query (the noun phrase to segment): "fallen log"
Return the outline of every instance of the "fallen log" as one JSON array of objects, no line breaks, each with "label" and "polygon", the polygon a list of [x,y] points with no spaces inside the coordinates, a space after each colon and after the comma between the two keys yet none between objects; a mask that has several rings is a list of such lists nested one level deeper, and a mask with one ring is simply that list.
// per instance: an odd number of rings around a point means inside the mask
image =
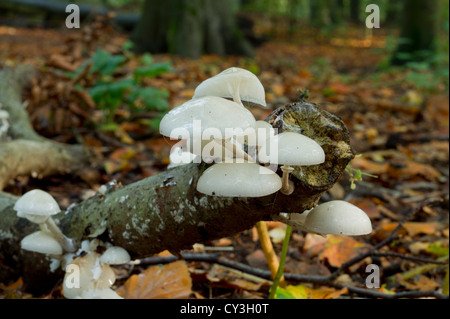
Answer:
[{"label": "fallen log", "polygon": [[[261,220],[270,220],[272,215],[281,212],[295,212],[299,213],[316,205],[324,192],[331,188],[344,171],[346,166],[354,156],[350,143],[349,133],[343,122],[335,116],[310,103],[300,102],[283,106],[274,111],[266,120],[279,130],[299,132],[317,141],[325,151],[326,157],[325,163],[315,166],[296,167],[294,174],[295,192],[289,196],[279,193],[257,198],[229,198],[209,196],[197,192],[196,185],[201,174],[209,165],[204,163],[179,166],[129,185],[122,186],[112,182],[106,186],[105,190],[55,216],[63,232],[79,244],[84,239],[99,238],[125,248],[133,258],[143,258],[167,249],[174,252],[190,247],[195,243],[204,243],[211,240],[233,235],[250,228]],[[0,259],[2,265],[7,267],[6,276],[0,274],[0,281],[11,280],[21,274],[30,287],[47,287],[52,281],[42,279],[50,275],[47,260],[42,255],[20,251],[20,240],[37,227],[16,216],[13,206],[16,198],[9,196],[3,198],[0,192],[0,213],[3,217],[0,223]]]}]

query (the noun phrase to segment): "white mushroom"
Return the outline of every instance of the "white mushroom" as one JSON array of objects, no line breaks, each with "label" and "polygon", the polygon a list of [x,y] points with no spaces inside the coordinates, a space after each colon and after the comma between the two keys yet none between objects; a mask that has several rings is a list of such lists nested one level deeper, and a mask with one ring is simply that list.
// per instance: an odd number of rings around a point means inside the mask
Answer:
[{"label": "white mushroom", "polygon": [[257,157],[257,153],[266,142],[268,140],[274,137],[276,133],[276,129],[275,129],[266,121],[259,120],[255,122],[255,130],[254,134],[252,134],[243,138],[238,139],[239,142],[247,145],[248,149],[248,154],[256,159]]},{"label": "white mushroom", "polygon": [[37,190],[32,190],[26,193],[16,201],[14,208],[17,212],[17,216],[25,218],[34,223],[37,223],[43,231],[51,233],[61,245],[66,252],[74,252],[76,249],[73,241],[64,235],[54,221],[51,216],[61,212],[59,205],[51,195],[41,190],[35,189]]},{"label": "white mushroom", "polygon": [[63,293],[66,298],[71,299],[91,299],[95,298],[108,299],[120,297],[110,288],[114,283],[116,278],[114,272],[108,264],[101,264],[100,255],[94,252],[90,252],[83,256],[76,258],[73,262],[66,266],[66,272],[63,283]]},{"label": "white mushroom", "polygon": [[235,197],[259,197],[268,195],[277,192],[281,187],[281,180],[279,176],[269,169],[254,163],[241,163],[237,164],[225,163],[218,163],[208,168],[200,177],[197,184],[197,190],[204,194],[216,196]]},{"label": "white mushroom", "polygon": [[171,168],[176,167],[182,165],[188,164],[195,161],[198,156],[190,152],[184,151],[183,152],[183,148],[179,147],[174,147],[171,151],[169,158],[170,159],[170,163],[167,168]]},{"label": "white mushroom", "polygon": [[322,234],[334,234],[355,236],[369,234],[372,230],[371,220],[363,210],[345,201],[339,200],[335,200],[320,204],[307,213],[303,226],[307,231]]},{"label": "white mushroom", "polygon": [[105,264],[115,265],[118,264],[124,264],[130,262],[130,256],[126,250],[124,248],[116,246],[112,246],[107,249],[106,250],[102,255],[100,259],[101,262]]},{"label": "white mushroom", "polygon": [[57,240],[50,234],[46,232],[42,231],[38,231],[24,237],[21,241],[21,248],[25,250],[41,253],[41,254],[52,255],[58,256],[63,254],[63,250],[61,246]]},{"label": "white mushroom", "polygon": [[294,186],[293,182],[289,180],[289,174],[295,169],[291,166],[300,166],[315,165],[323,163],[325,160],[325,154],[321,146],[312,139],[298,133],[290,132],[283,132],[266,141],[266,142],[261,148],[258,154],[258,158],[261,163],[284,164],[281,168],[283,175],[283,186],[281,190],[282,194],[290,195],[294,190]]},{"label": "white mushroom", "polygon": [[[160,123],[160,133],[173,139],[190,140],[187,144],[189,147],[188,151],[197,155],[203,155],[203,148],[212,141],[216,141],[220,147],[214,149],[223,154],[215,154],[220,158],[224,158],[221,144],[225,148],[234,148],[235,143],[232,136],[242,136],[248,133],[249,130],[254,131],[256,121],[252,113],[238,104],[219,97],[211,96],[208,96],[191,100],[173,109],[163,117]],[[246,154],[240,154],[236,153],[236,156],[246,156]]]},{"label": "white mushroom", "polygon": [[265,95],[265,91],[263,86],[255,74],[247,70],[235,67],[233,67],[223,71],[215,76],[204,81],[197,87],[194,93],[194,99],[206,96],[216,96],[220,97],[233,98],[234,101],[242,105],[242,101],[253,103],[266,107]]}]

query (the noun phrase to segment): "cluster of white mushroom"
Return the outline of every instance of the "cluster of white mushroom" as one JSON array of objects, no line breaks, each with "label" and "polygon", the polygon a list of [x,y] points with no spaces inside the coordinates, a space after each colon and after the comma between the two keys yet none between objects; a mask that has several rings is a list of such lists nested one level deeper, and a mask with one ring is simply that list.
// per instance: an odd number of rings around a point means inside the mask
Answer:
[{"label": "cluster of white mushroom", "polygon": [[[325,160],[325,154],[321,146],[311,138],[295,132],[283,132],[279,134],[270,124],[264,121],[256,121],[252,113],[244,106],[243,101],[266,107],[264,87],[254,74],[246,70],[232,67],[202,82],[196,89],[192,99],[170,111],[160,122],[160,133],[173,139],[182,139],[175,146],[171,155],[171,167],[192,162],[215,163],[205,170],[198,180],[197,190],[205,195],[231,197],[257,197],[266,196],[279,191],[287,196],[294,192],[294,183],[288,178],[296,166],[321,165]],[[280,214],[275,218],[300,229],[321,234],[363,235],[371,232],[372,228],[370,220],[364,212],[355,206],[343,201],[333,201],[318,206],[308,212],[301,214]],[[275,173],[281,164],[282,178]]]},{"label": "cluster of white mushroom", "polygon": [[[110,265],[115,265],[124,264],[130,262],[130,257],[127,251],[123,248],[106,243],[106,244],[97,239],[90,241],[83,241],[80,249],[81,255],[75,259],[65,267],[66,272],[63,283],[63,293],[66,298],[73,299],[123,299],[111,288],[116,279],[116,275]],[[101,254],[97,252],[98,246],[107,246],[108,248]]]},{"label": "cluster of white mushroom", "polygon": [[[111,287],[115,281],[115,275],[110,265],[124,264],[130,262],[130,256],[125,249],[108,243],[104,243],[97,239],[83,241],[79,250],[73,240],[65,236],[56,224],[52,216],[62,211],[54,198],[46,192],[36,189],[26,193],[16,201],[14,208],[17,212],[17,215],[39,225],[40,230],[24,237],[21,241],[21,249],[44,254],[51,259],[51,272],[55,271],[61,266],[66,272],[63,287],[64,296],[71,299],[76,298],[88,299],[97,298],[120,298]],[[102,254],[95,252],[100,245],[106,249]]]},{"label": "cluster of white mushroom", "polygon": [[52,260],[52,270],[56,270],[59,266],[64,252],[73,253],[76,249],[73,240],[65,236],[53,220],[52,216],[58,214],[61,210],[55,199],[49,193],[36,189],[26,193],[20,198],[16,202],[14,206],[18,217],[26,218],[31,222],[39,225],[40,230],[24,237],[21,242],[21,248],[25,250],[32,251],[48,255]]}]

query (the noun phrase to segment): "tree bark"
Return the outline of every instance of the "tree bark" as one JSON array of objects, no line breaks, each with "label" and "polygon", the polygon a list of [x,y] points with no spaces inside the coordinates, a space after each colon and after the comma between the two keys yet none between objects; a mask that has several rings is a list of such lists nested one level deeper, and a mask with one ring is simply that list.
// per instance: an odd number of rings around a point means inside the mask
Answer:
[{"label": "tree bark", "polygon": [[198,58],[203,54],[216,54],[220,55],[231,54],[253,56],[253,50],[251,46],[237,27],[236,18],[229,0],[194,0],[190,1],[176,0],[159,1],[155,0],[145,0],[140,21],[137,26],[132,37],[136,51],[141,52],[148,51],[152,53],[171,53],[192,58]]},{"label": "tree bark", "polygon": [[437,26],[438,19],[437,15],[439,4],[439,0],[404,0],[403,5],[403,21],[399,44],[391,62],[394,65],[402,65],[411,61],[424,61],[433,54],[436,48]]},{"label": "tree bark", "polygon": [[[113,183],[109,184],[105,193],[100,193],[57,215],[56,219],[64,233],[79,244],[84,239],[99,238],[125,248],[133,258],[145,257],[166,249],[173,251],[189,248],[194,244],[233,235],[250,228],[259,220],[270,220],[272,215],[282,212],[295,212],[299,213],[316,205],[322,194],[336,182],[354,155],[350,145],[349,132],[342,121],[314,104],[300,102],[283,106],[272,113],[267,120],[281,131],[290,131],[299,132],[316,140],[323,148],[326,154],[326,163],[312,167],[297,167],[293,173],[293,178],[296,188],[293,194],[289,196],[278,193],[258,198],[227,198],[204,195],[196,191],[196,183],[208,164],[190,164],[174,168],[124,187]],[[8,195],[2,197],[0,192],[0,213],[3,217],[0,223],[0,265],[8,270],[0,272],[0,281],[10,280],[20,275],[27,279],[28,286],[41,288],[50,283],[43,283],[42,278],[48,275],[48,261],[41,255],[20,251],[20,240],[37,228],[25,220],[17,217],[13,207],[16,198]],[[37,275],[46,271],[44,275]]]},{"label": "tree bark", "polygon": [[351,23],[356,24],[354,25],[359,25],[361,21],[360,17],[361,7],[361,0],[350,0],[350,19]]}]

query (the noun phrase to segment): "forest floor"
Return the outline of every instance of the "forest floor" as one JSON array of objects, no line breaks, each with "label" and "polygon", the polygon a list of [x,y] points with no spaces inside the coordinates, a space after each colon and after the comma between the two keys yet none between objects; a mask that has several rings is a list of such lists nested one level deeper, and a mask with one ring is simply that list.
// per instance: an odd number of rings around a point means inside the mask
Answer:
[{"label": "forest floor", "polygon": [[[361,156],[352,161],[348,171],[333,188],[323,196],[323,200],[344,199],[362,208],[371,218],[374,230],[371,235],[358,237],[332,236],[325,237],[294,231],[290,243],[285,269],[287,273],[309,276],[332,274],[347,261],[388,238],[401,220],[401,225],[389,243],[341,273],[334,282],[365,288],[366,266],[375,262],[381,269],[381,287],[373,290],[386,294],[405,292],[441,292],[448,267],[449,225],[449,119],[448,80],[426,67],[395,68],[385,67],[389,54],[388,36],[379,36],[374,38],[332,39],[319,43],[312,41],[269,41],[258,47],[254,58],[206,56],[196,60],[167,55],[152,55],[156,63],[169,62],[173,69],[142,80],[139,85],[167,91],[169,109],[192,98],[195,87],[202,81],[231,66],[246,68],[256,73],[265,87],[269,110],[251,109],[257,119],[264,119],[274,108],[298,99],[298,91],[307,88],[310,93],[309,101],[342,118],[351,132],[353,149]],[[4,190],[18,196],[35,187],[51,192],[63,209],[92,196],[101,185],[114,180],[127,184],[164,171],[169,163],[171,144],[157,133],[157,121],[148,121],[159,114],[157,110],[141,112],[122,106],[113,109],[103,105],[103,112],[82,88],[92,84],[92,79],[83,78],[75,80],[66,74],[74,72],[99,49],[126,58],[126,62],[107,76],[121,80],[142,64],[142,57],[123,50],[127,37],[100,23],[75,32],[44,29],[25,29],[0,26],[0,68],[26,63],[34,65],[40,73],[23,96],[35,129],[42,135],[64,143],[82,143],[96,152],[100,159],[77,176],[56,176],[40,179],[27,176],[16,179]],[[126,298],[156,298],[188,296],[192,298],[266,298],[270,286],[267,280],[217,263],[190,260],[155,267],[150,259],[137,265],[115,267],[118,279],[115,285],[117,291]],[[258,269],[268,270],[255,228],[241,233],[197,247],[190,253],[211,254],[217,253],[231,262],[245,264]],[[287,281],[291,285],[284,296],[288,298],[335,298],[358,294],[333,285]],[[21,279],[12,285],[0,284],[0,298],[61,298],[61,284],[44,296],[33,296],[21,291],[22,283]],[[286,225],[272,221],[268,224],[276,252],[280,252]],[[350,183],[359,170],[364,173],[353,190]],[[112,113],[113,119],[97,125],[105,111]]]}]

